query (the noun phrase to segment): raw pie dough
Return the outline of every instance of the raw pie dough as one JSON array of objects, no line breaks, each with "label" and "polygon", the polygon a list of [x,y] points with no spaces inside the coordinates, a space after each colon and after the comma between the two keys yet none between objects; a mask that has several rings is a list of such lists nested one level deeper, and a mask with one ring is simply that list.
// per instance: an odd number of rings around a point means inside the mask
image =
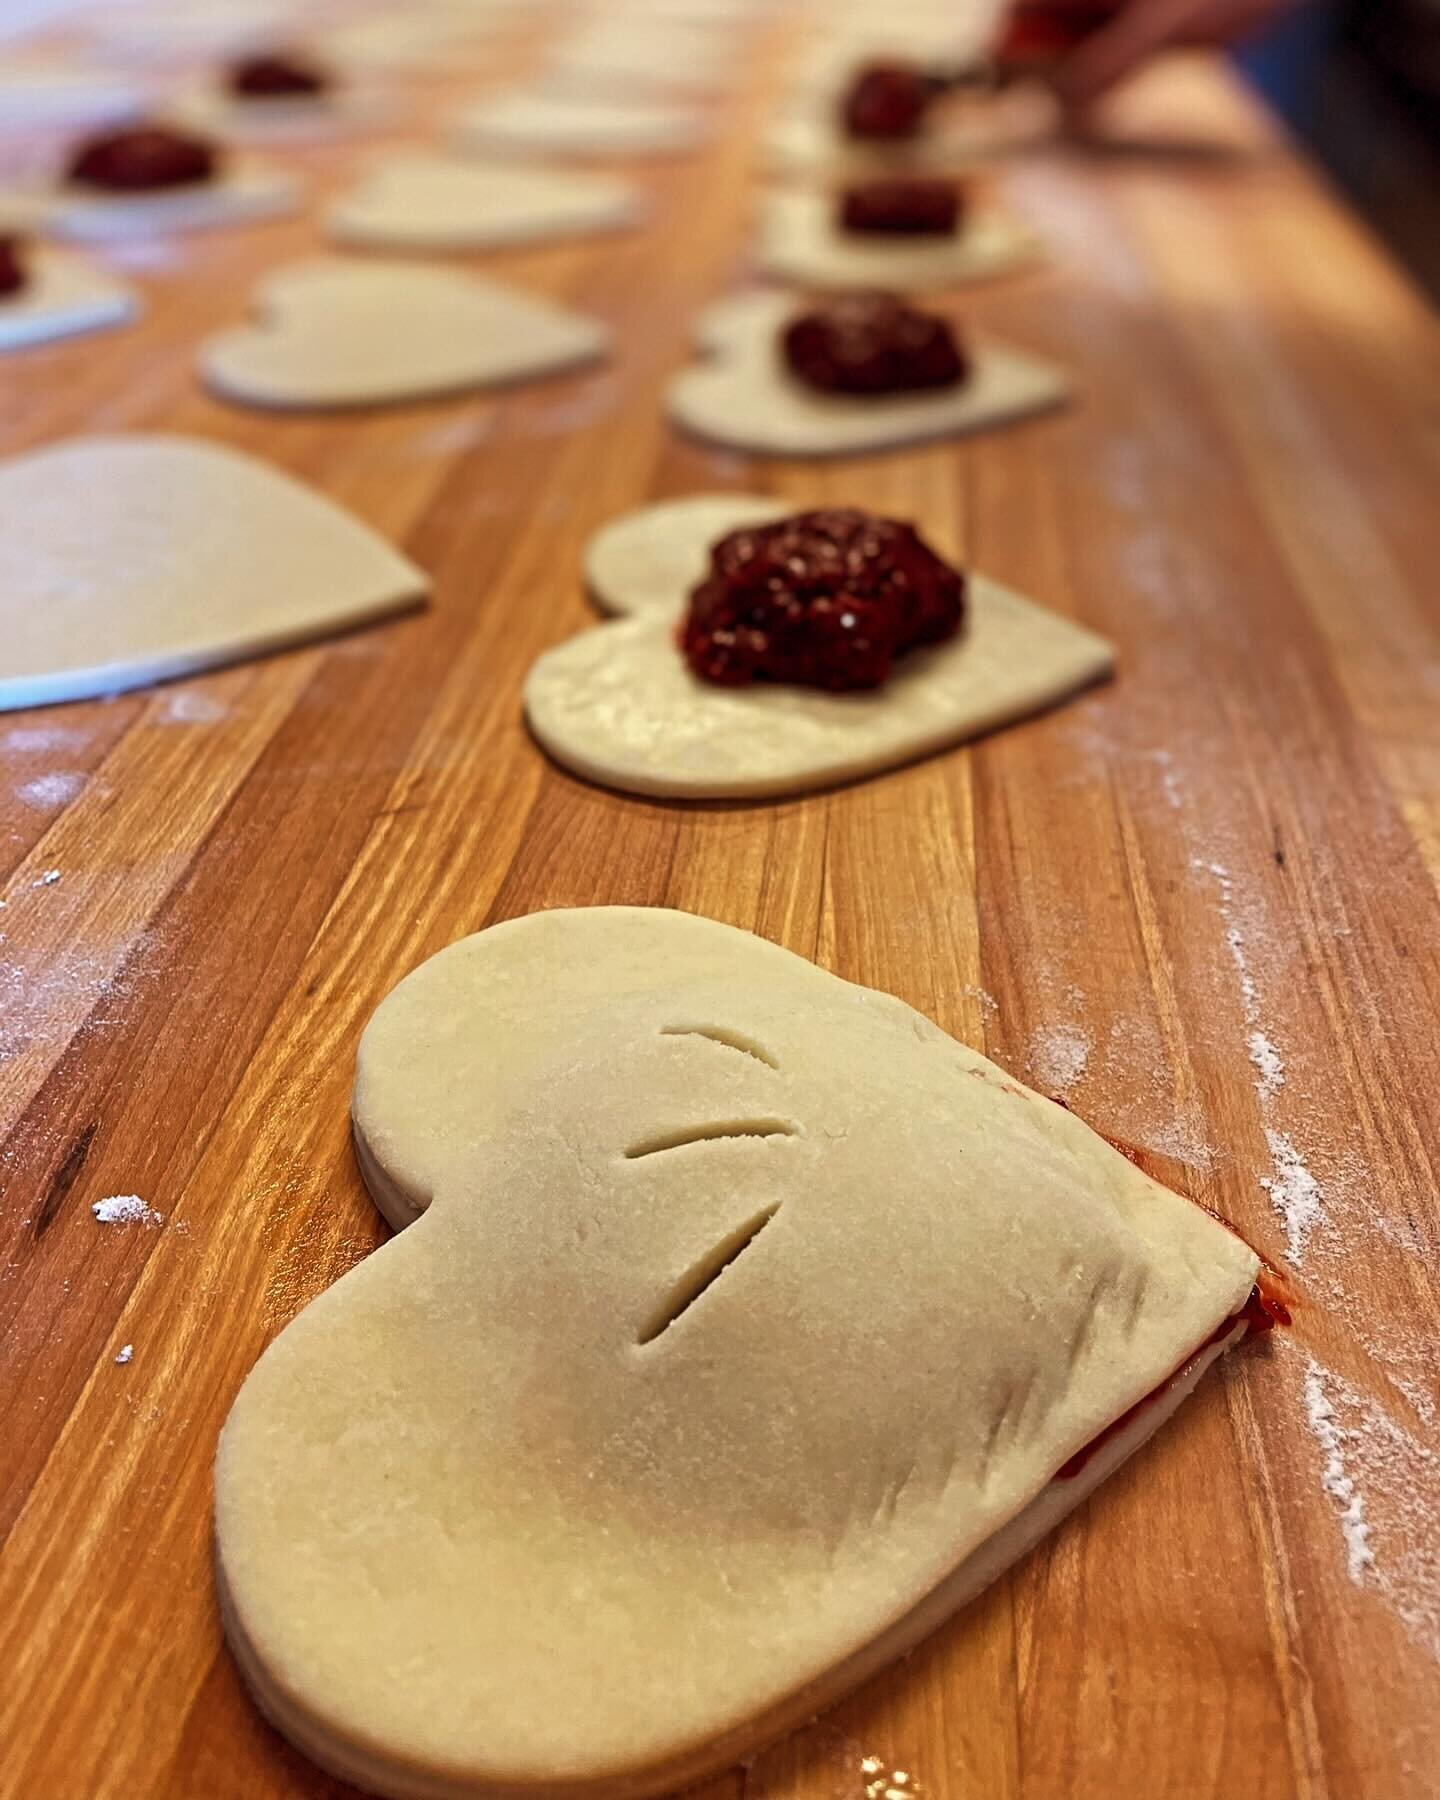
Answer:
[{"label": "raw pie dough", "polygon": [[967,170],[993,147],[983,136],[950,120],[922,138],[891,143],[856,140],[845,135],[832,117],[833,107],[798,109],[776,116],[761,138],[766,163],[778,174],[839,179],[958,173]]},{"label": "raw pie dough", "polygon": [[362,523],[319,494],[254,458],[194,439],[148,434],[80,439],[0,462],[0,711],[107,694],[281,649],[387,616],[421,601],[429,586],[425,576]]},{"label": "raw pie dough", "polygon": [[387,96],[378,90],[355,86],[338,86],[318,95],[278,96],[238,98],[221,88],[204,88],[182,98],[173,110],[185,123],[224,141],[257,144],[320,143],[377,130],[389,124],[395,109]]},{"label": "raw pie dough", "polygon": [[809,288],[825,290],[882,289],[907,293],[942,288],[1002,276],[1037,259],[1040,247],[1034,235],[1001,211],[981,205],[949,238],[845,232],[837,222],[838,196],[822,189],[781,189],[768,192],[761,201],[758,263],[765,274]]},{"label": "raw pie dough", "polygon": [[644,208],[634,186],[611,176],[409,154],[381,161],[329,212],[329,235],[342,243],[378,248],[461,251],[549,241],[627,228],[639,222]]},{"label": "raw pie dough", "polygon": [[781,329],[802,308],[792,296],[753,292],[722,301],[703,315],[696,335],[702,361],[673,377],[666,395],[671,419],[694,434],[729,447],[764,455],[820,457],[862,453],[946,438],[1013,423],[1053,408],[1069,397],[1072,386],[1063,371],[1038,357],[984,339],[968,344],[974,365],[966,380],[953,389],[907,395],[873,397],[821,394],[802,386],[784,367],[778,345]]},{"label": "raw pie dough", "polygon": [[838,695],[816,689],[762,681],[730,689],[693,676],[676,644],[675,628],[716,538],[743,525],[767,523],[796,509],[729,495],[698,497],[644,508],[607,528],[594,539],[585,564],[589,590],[604,610],[633,616],[588,630],[540,656],[529,674],[524,696],[527,721],[540,744],[561,764],[601,784],[640,794],[684,798],[764,798],[806,791],[884,771],[1042,710],[1112,672],[1115,654],[1108,641],[982,576],[970,575],[966,623],[957,637],[937,647],[906,652],[883,689]]},{"label": "raw pie dough", "polygon": [[266,163],[237,160],[226,164],[215,180],[177,188],[140,193],[112,193],[56,183],[44,196],[41,216],[48,231],[76,240],[99,241],[243,224],[282,216],[296,210],[301,186],[291,174]]},{"label": "raw pie dough", "polygon": [[200,349],[200,367],[207,384],[229,398],[260,406],[284,408],[360,406],[419,399],[555,373],[592,361],[607,349],[610,334],[601,323],[514,288],[444,267],[420,263],[374,263],[335,259],[293,265],[268,277],[255,296],[259,322],[212,337]]},{"label": "raw pie dough", "polygon": [[0,352],[41,344],[125,323],[140,310],[132,288],[97,270],[73,253],[30,242],[21,250],[28,277],[26,285],[12,295],[0,295]]},{"label": "raw pie dough", "polygon": [[481,100],[460,115],[455,123],[452,142],[457,150],[544,158],[556,155],[598,156],[662,154],[692,149],[702,136],[696,114],[685,107],[641,100],[512,92]]},{"label": "raw pie dough", "polygon": [[52,127],[82,128],[121,124],[142,114],[148,102],[143,87],[109,71],[57,62],[22,60],[0,66],[0,127],[7,130]]},{"label": "raw pie dough", "polygon": [[[360,1164],[379,1206],[403,1231],[306,1308],[266,1351],[232,1407],[216,1458],[216,1527],[223,1613],[231,1645],[264,1711],[313,1759],[373,1792],[433,1800],[609,1800],[665,1793],[745,1756],[906,1651],[1049,1529],[1167,1417],[1220,1347],[1195,1348],[1242,1307],[1258,1271],[1254,1253],[1202,1209],[1158,1186],[1069,1112],[1023,1087],[895,998],[847,983],[748,933],[677,912],[603,908],[534,914],[460,941],[419,968],[380,1006],[361,1043],[353,1116]],[[1170,1384],[1069,1481],[1054,1474],[1137,1401]]]}]

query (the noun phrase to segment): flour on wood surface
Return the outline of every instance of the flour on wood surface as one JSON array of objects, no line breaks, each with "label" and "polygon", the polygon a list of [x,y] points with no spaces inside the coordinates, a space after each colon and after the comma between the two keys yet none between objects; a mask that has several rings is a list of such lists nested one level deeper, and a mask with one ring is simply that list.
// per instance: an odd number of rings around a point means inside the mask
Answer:
[{"label": "flour on wood surface", "polygon": [[143,1199],[136,1195],[116,1195],[94,1202],[91,1209],[96,1220],[102,1224],[137,1223],[149,1226],[157,1226],[163,1222],[163,1214],[150,1208]]},{"label": "flour on wood surface", "polygon": [[1335,1511],[1349,1580],[1381,1596],[1417,1644],[1440,1660],[1440,1542],[1435,1527],[1440,1515],[1440,1456],[1395,1422],[1376,1402],[1312,1358],[1307,1360],[1303,1381],[1304,1413],[1319,1455],[1321,1484]]},{"label": "flour on wood surface", "polygon": [[133,1344],[125,1344],[114,1358],[114,1362],[119,1365],[128,1364],[133,1358]]},{"label": "flour on wood surface", "polygon": [[1077,1026],[1057,1026],[1039,1029],[1031,1035],[1028,1048],[1028,1061],[1033,1083],[1040,1091],[1063,1099],[1083,1076],[1088,1065],[1093,1044],[1089,1033]]},{"label": "flour on wood surface", "polygon": [[84,773],[72,771],[58,771],[35,778],[16,789],[17,798],[26,806],[36,810],[51,810],[66,806],[79,793],[86,779]]}]

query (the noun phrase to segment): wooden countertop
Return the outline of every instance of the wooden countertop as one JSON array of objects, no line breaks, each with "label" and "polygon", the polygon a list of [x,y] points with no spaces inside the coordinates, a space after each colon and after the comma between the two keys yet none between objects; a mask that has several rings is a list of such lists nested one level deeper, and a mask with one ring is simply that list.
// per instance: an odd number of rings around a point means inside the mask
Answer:
[{"label": "wooden countertop", "polygon": [[[27,1800],[340,1796],[257,1719],[220,1640],[210,1574],[210,1459],[221,1419],[263,1345],[383,1236],[349,1153],[346,1104],[357,1033],[398,977],[456,936],[532,908],[603,901],[677,905],[756,929],[850,978],[892,990],[1153,1159],[1294,1273],[1295,1330],[1230,1358],[1170,1427],[1049,1541],[914,1655],[799,1736],[703,1791],[707,1800],[852,1800],[890,1788],[935,1800],[1419,1799],[1440,1770],[1439,1310],[1440,1016],[1440,349],[1434,319],[1370,238],[1214,65],[1157,68],[1126,102],[1127,149],[1044,148],[1009,160],[995,185],[1054,245],[1050,268],[968,295],[963,313],[1073,366],[1084,395],[1065,415],[972,442],[821,467],[742,461],[679,440],[657,404],[698,307],[742,274],[752,141],[765,107],[762,79],[723,108],[709,153],[643,171],[656,221],[634,236],[472,261],[588,307],[618,328],[619,353],[604,370],[484,398],[336,418],[267,419],[206,398],[191,373],[198,336],[240,315],[251,278],[315,243],[301,221],[176,241],[173,265],[138,274],[149,308],[140,326],[0,362],[6,450],[91,430],[176,428],[248,448],[321,485],[435,572],[434,607],[384,628],[156,691],[0,719],[0,1637],[0,1791]],[[798,502],[855,501],[953,529],[976,564],[1119,641],[1119,680],[1051,716],[873,782],[786,804],[684,808],[614,797],[551,768],[521,727],[518,686],[536,652],[588,623],[576,566],[588,532],[645,498],[748,483]],[[92,1201],[137,1193],[164,1225],[100,1226]],[[324,185],[366,153],[359,145],[295,155]]]}]

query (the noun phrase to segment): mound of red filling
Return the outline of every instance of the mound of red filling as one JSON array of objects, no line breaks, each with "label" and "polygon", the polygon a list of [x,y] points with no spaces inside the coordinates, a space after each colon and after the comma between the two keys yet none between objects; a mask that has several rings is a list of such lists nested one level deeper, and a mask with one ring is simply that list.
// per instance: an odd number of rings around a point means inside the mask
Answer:
[{"label": "mound of red filling", "polygon": [[962,194],[958,183],[941,179],[884,179],[853,185],[842,193],[838,220],[844,231],[865,234],[919,236],[954,236],[962,218]]},{"label": "mound of red filling", "polygon": [[841,102],[841,122],[848,137],[866,140],[904,140],[916,138],[924,127],[928,110],[938,89],[924,70],[910,64],[878,61],[863,65],[856,73]]},{"label": "mound of red filling", "polygon": [[74,155],[65,174],[68,182],[115,192],[146,192],[199,184],[214,179],[220,164],[216,148],[205,139],[162,126],[138,126],[106,133],[87,140]]},{"label": "mound of red filling", "polygon": [[959,630],[965,613],[965,578],[934,554],[910,525],[848,508],[805,512],[768,526],[736,531],[714,544],[708,575],[693,592],[681,633],[682,649],[693,671],[706,681],[735,687],[764,679],[837,691],[876,688],[889,678],[894,658],[913,648],[946,640]]},{"label": "mound of red filling", "polygon": [[288,53],[274,52],[250,56],[234,64],[229,72],[227,85],[231,93],[240,98],[281,98],[318,96],[327,92],[331,84],[326,74],[315,65],[301,57]]},{"label": "mound of red filling", "polygon": [[790,322],[782,337],[782,353],[791,372],[806,385],[827,392],[874,396],[943,388],[958,384],[968,374],[969,362],[947,321],[909,305],[897,296],[885,293],[860,293],[843,296]]},{"label": "mound of red filling", "polygon": [[0,296],[11,295],[24,289],[29,279],[27,270],[21,254],[20,239],[12,234],[0,235]]}]

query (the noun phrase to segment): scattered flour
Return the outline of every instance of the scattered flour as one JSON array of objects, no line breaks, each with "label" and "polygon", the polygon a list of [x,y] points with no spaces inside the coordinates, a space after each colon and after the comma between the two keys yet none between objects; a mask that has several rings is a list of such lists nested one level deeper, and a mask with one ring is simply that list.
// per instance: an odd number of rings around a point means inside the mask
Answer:
[{"label": "scattered flour", "polygon": [[127,1344],[115,1355],[114,1362],[119,1365],[128,1364],[133,1358],[133,1345]]},{"label": "scattered flour", "polygon": [[161,718],[166,724],[217,724],[226,717],[228,709],[221,703],[201,693],[181,691],[168,697]]},{"label": "scattered flour", "polygon": [[1039,1089],[1062,1097],[1082,1078],[1088,1065],[1092,1044],[1089,1034],[1079,1027],[1057,1026],[1040,1030],[1032,1035],[1028,1050],[1029,1071]]},{"label": "scattered flour", "polygon": [[70,728],[41,728],[23,727],[8,730],[0,740],[0,751],[18,754],[52,754],[82,749],[90,742],[89,732]]},{"label": "scattered flour", "polygon": [[153,1210],[137,1195],[111,1196],[93,1203],[91,1210],[97,1221],[103,1224],[138,1223],[150,1226],[157,1226],[163,1222],[163,1214]]},{"label": "scattered flour", "polygon": [[1325,1193],[1289,1136],[1278,1127],[1272,1104],[1286,1082],[1285,1060],[1280,1050],[1262,1028],[1259,990],[1250,967],[1246,935],[1238,921],[1234,880],[1225,864],[1193,857],[1191,866],[1211,876],[1219,886],[1219,910],[1226,943],[1238,978],[1242,1015],[1247,1028],[1247,1052],[1253,1065],[1261,1118],[1272,1163],[1272,1173],[1259,1179],[1284,1227],[1290,1264],[1300,1266],[1309,1234],[1326,1223]]},{"label": "scattered flour", "polygon": [[45,872],[30,885],[35,888],[50,887],[59,883],[61,879],[61,871],[56,867]]},{"label": "scattered flour", "polygon": [[82,773],[65,771],[52,773],[36,778],[17,789],[17,796],[23,805],[38,810],[51,810],[65,806],[81,791],[86,778]]},{"label": "scattered flour", "polygon": [[1348,1579],[1384,1599],[1415,1643],[1440,1661],[1440,1542],[1434,1528],[1440,1513],[1440,1456],[1400,1426],[1373,1400],[1313,1359],[1307,1359],[1303,1385],[1304,1416],[1320,1452],[1322,1486],[1337,1511]]},{"label": "scattered flour", "polygon": [[973,984],[964,984],[960,990],[966,997],[976,1000],[987,1017],[992,1017],[999,1013],[998,1003],[984,987]]}]

